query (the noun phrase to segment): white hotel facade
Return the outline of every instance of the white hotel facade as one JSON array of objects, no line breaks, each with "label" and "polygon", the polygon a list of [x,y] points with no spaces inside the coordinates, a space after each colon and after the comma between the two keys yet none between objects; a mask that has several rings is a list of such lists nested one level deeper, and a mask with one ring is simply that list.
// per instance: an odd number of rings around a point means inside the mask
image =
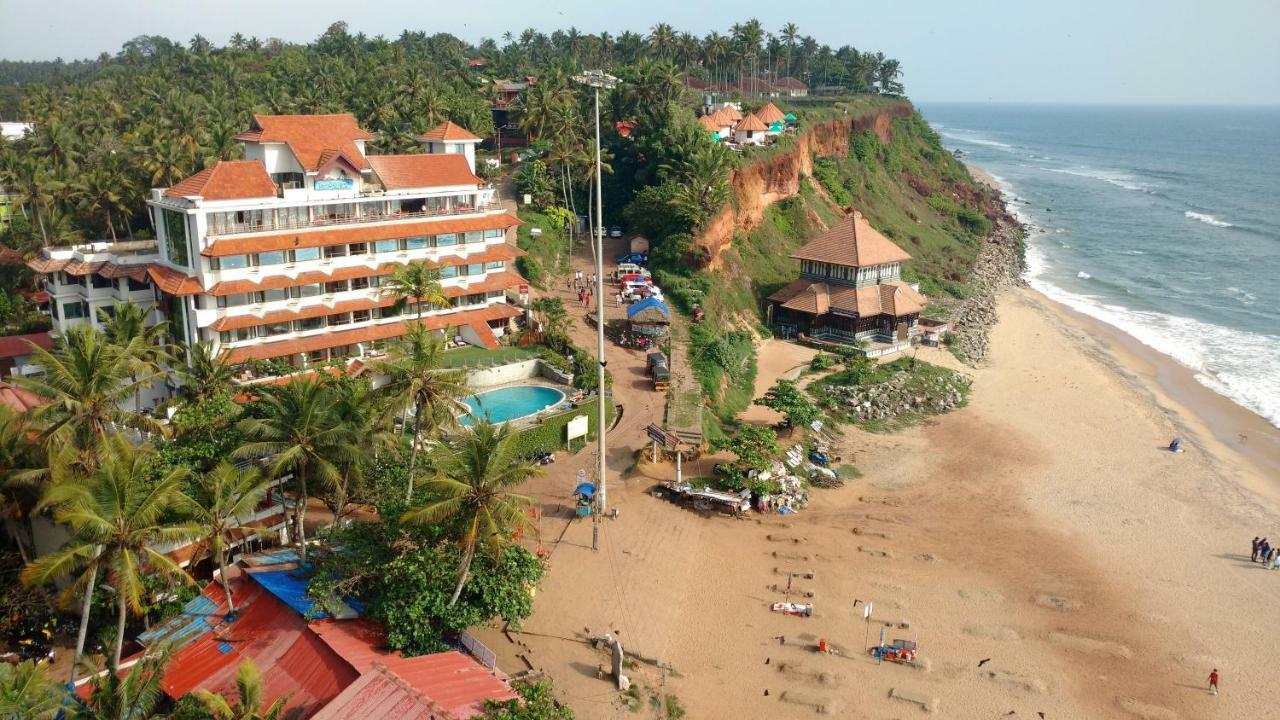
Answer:
[{"label": "white hotel facade", "polygon": [[[256,360],[279,360],[299,369],[335,359],[363,357],[405,331],[405,320],[417,317],[417,310],[397,302],[380,285],[398,266],[422,260],[440,268],[450,306],[422,308],[425,325],[474,345],[493,348],[522,311],[514,302],[525,283],[512,266],[519,252],[512,237],[519,220],[496,205],[495,190],[475,176],[476,136],[449,122],[422,136],[423,155],[366,155],[366,141],[372,139],[349,114],[308,116],[255,116],[251,128],[236,138],[243,143],[245,160],[219,162],[169,188],[152,190],[147,202],[156,227],[156,241],[101,243],[46,249],[29,265],[44,274],[56,331],[81,323],[99,323],[99,310],[122,300],[154,308],[151,321],[169,320],[174,335],[185,343],[209,343],[236,365]],[[256,376],[246,365],[242,380]]]}]

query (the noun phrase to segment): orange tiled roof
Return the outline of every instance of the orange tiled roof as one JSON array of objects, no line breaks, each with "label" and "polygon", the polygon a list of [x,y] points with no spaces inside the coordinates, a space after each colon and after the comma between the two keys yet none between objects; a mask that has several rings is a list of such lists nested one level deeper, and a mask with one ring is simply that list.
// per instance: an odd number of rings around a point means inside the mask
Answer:
[{"label": "orange tiled roof", "polygon": [[[406,262],[382,264],[376,268],[361,266],[336,269],[328,273],[319,271],[305,272],[296,276],[272,275],[256,281],[246,279],[223,281],[215,284],[208,291],[210,295],[218,296],[350,279],[375,275],[389,275]],[[510,261],[527,253],[514,246],[505,243],[491,247],[483,252],[465,257],[457,256],[446,256],[438,263],[432,265],[438,267],[457,266],[483,262]]]},{"label": "orange tiled roof", "polygon": [[766,131],[769,127],[753,113],[747,115],[734,126],[734,132],[753,131]]},{"label": "orange tiled roof", "polygon": [[724,118],[729,120],[732,122],[736,122],[744,118],[744,114],[737,108],[731,105],[724,105],[719,112],[722,113]]},{"label": "orange tiled roof", "polygon": [[317,228],[277,233],[268,233],[239,238],[215,240],[201,252],[206,256],[217,257],[291,249],[318,247],[337,244],[368,242],[417,236],[495,229],[506,229],[522,223],[511,213],[502,214],[425,221],[411,223],[346,226],[338,228]]},{"label": "orange tiled roof", "polygon": [[464,155],[456,153],[444,154],[390,155],[368,157],[370,164],[385,188],[389,190],[465,185],[478,187],[482,182],[471,170]]},{"label": "orange tiled roof", "polygon": [[450,121],[446,121],[420,136],[420,140],[437,142],[456,141],[480,141],[480,138],[461,126]]},{"label": "orange tiled roof", "polygon": [[7,382],[0,381],[0,404],[9,407],[18,412],[24,412],[47,403],[43,398],[26,389],[14,386]]},{"label": "orange tiled roof", "polygon": [[237,134],[236,139],[248,142],[281,142],[287,144],[305,171],[315,171],[323,164],[322,157],[327,149],[342,151],[361,171],[369,166],[354,141],[375,139],[374,135],[360,128],[353,115],[349,113],[322,115],[254,115],[250,130]]},{"label": "orange tiled roof", "polygon": [[203,293],[204,289],[199,279],[185,274],[161,264],[151,264],[148,268],[148,273],[161,291],[167,294],[178,296],[185,296]]},{"label": "orange tiled roof", "polygon": [[807,86],[801,81],[791,76],[786,76],[772,83],[774,87],[792,90],[808,90]]},{"label": "orange tiled roof", "polygon": [[107,262],[99,269],[98,274],[105,278],[113,279],[117,279],[121,277],[128,277],[136,281],[142,281],[148,274],[149,264],[119,264]]},{"label": "orange tiled roof", "polygon": [[754,113],[764,124],[769,125],[775,122],[785,121],[785,115],[774,103],[770,102],[758,110]]},{"label": "orange tiled roof", "polygon": [[910,255],[873,228],[859,211],[855,211],[852,216],[810,241],[790,257],[800,260],[808,260],[852,267],[866,267],[909,260]]},{"label": "orange tiled roof", "polygon": [[[364,343],[396,337],[406,332],[406,323],[417,321],[407,320],[335,332],[329,332],[312,337],[258,344],[230,350],[227,354],[227,362],[237,363],[255,359],[265,359],[360,343]],[[511,318],[523,314],[520,309],[504,303],[498,303],[485,308],[423,318],[422,322],[428,329],[435,330],[464,325],[474,326],[494,320]]]},{"label": "orange tiled roof", "polygon": [[31,269],[38,273],[51,273],[61,270],[67,266],[70,261],[66,259],[54,259],[42,256],[38,256],[26,262]]},{"label": "orange tiled roof", "polygon": [[276,187],[260,160],[242,160],[238,161],[220,161],[181,181],[163,192],[166,197],[201,197],[207,200],[222,200],[271,197],[276,196]]},{"label": "orange tiled roof", "polygon": [[718,132],[721,126],[710,116],[705,115],[698,118],[698,122],[705,128],[713,132]]},{"label": "orange tiled roof", "polygon": [[862,317],[868,317],[882,314],[898,317],[919,312],[928,303],[924,297],[908,285],[898,281],[859,288],[840,285],[833,285],[802,278],[793,282],[771,295],[768,299],[779,303],[785,308],[809,314],[820,315],[836,310]]},{"label": "orange tiled roof", "polygon": [[[316,305],[293,311],[277,311],[261,315],[243,314],[221,317],[208,326],[216,331],[237,329],[259,325],[326,316],[333,314],[393,306],[401,299],[390,294],[375,298],[356,299],[336,303],[332,305]],[[484,281],[466,286],[452,286],[444,288],[445,295],[452,298],[477,293],[510,289],[527,281],[515,272],[504,271],[487,277]]]}]

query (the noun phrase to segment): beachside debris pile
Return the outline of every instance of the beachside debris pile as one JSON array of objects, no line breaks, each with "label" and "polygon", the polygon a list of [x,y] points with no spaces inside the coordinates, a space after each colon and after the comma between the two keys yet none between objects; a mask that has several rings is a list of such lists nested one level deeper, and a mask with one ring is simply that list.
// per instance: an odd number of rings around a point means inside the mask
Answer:
[{"label": "beachside debris pile", "polygon": [[913,374],[900,370],[885,382],[868,385],[832,385],[826,388],[835,404],[844,407],[853,418],[859,420],[891,420],[907,414],[938,414],[948,412],[964,404],[973,379],[957,371],[922,383],[912,382]]}]

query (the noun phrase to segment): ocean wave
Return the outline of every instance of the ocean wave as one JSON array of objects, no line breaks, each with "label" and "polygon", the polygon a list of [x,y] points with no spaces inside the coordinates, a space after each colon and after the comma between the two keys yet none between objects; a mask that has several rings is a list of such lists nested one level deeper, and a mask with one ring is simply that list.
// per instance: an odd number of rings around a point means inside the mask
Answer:
[{"label": "ocean wave", "polygon": [[1079,271],[1076,276],[1077,278],[1087,280],[1093,277],[1088,273],[1083,271]]},{"label": "ocean wave", "polygon": [[1139,182],[1131,176],[1122,172],[1087,168],[1076,169],[1058,168],[1048,168],[1042,167],[1038,169],[1049,172],[1099,180],[1120,188],[1131,191],[1150,192],[1150,185]]},{"label": "ocean wave", "polygon": [[1193,371],[1197,380],[1208,388],[1261,415],[1273,425],[1280,427],[1280,337],[1226,327],[1198,320],[1160,312],[1137,310],[1109,302],[1105,298],[1069,292],[1049,281],[1045,275],[1054,266],[1041,247],[1031,243],[1027,249],[1027,279],[1030,286],[1054,300],[1082,313],[1118,328],[1154,350],[1172,358]]},{"label": "ocean wave", "polygon": [[1191,211],[1185,211],[1184,216],[1190,219],[1196,220],[1215,227],[1226,228],[1235,227],[1232,223],[1219,220],[1214,216],[1210,214]]},{"label": "ocean wave", "polygon": [[[1014,146],[1009,144],[992,139],[971,131],[957,131],[948,129],[946,130],[939,130],[939,135],[950,140],[993,148],[1007,152],[1015,152]],[[940,127],[935,125],[935,128]]]}]

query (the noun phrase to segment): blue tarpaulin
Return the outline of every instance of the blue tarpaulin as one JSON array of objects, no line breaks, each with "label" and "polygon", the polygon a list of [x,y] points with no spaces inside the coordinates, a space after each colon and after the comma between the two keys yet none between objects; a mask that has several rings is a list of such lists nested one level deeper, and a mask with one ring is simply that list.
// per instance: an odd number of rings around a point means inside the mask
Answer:
[{"label": "blue tarpaulin", "polygon": [[582,483],[577,486],[574,492],[575,495],[580,495],[588,498],[592,498],[596,491],[595,485],[591,483]]},{"label": "blue tarpaulin", "polygon": [[313,616],[315,601],[306,594],[308,582],[307,578],[301,575],[298,569],[281,570],[252,573],[252,578],[291,608],[307,618],[325,618],[331,617],[328,613],[317,612]]},{"label": "blue tarpaulin", "polygon": [[670,310],[663,302],[655,298],[648,298],[632,304],[627,309],[627,319],[633,322],[664,323],[669,322]]},{"label": "blue tarpaulin", "polygon": [[150,646],[169,642],[175,650],[183,646],[207,630],[209,625],[205,620],[217,609],[217,605],[205,595],[199,595],[186,603],[180,613],[162,624],[140,634],[137,639],[143,646]]}]

